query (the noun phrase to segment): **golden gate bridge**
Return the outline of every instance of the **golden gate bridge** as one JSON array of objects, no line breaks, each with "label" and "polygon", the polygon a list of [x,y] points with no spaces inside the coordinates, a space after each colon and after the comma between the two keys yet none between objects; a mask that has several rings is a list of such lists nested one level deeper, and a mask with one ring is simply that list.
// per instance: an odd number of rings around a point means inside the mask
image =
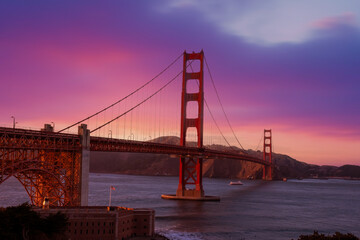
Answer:
[{"label": "golden gate bridge", "polygon": [[[232,127],[222,105],[203,51],[196,53],[190,53],[184,52],[156,76],[129,94],[105,108],[56,132],[53,125],[47,124],[40,130],[31,130],[13,127],[0,127],[0,184],[13,176],[18,179],[24,187],[30,198],[32,204],[41,206],[44,198],[50,199],[50,205],[63,206],[84,206],[88,205],[90,151],[152,153],[175,155],[179,157],[179,183],[175,195],[162,195],[163,198],[194,200],[212,200],[205,195],[202,182],[202,168],[203,160],[212,158],[233,159],[253,162],[263,165],[263,180],[272,180],[272,141],[271,130],[264,130],[263,143],[263,159],[251,156],[245,152]],[[173,135],[174,121],[163,121],[166,116],[174,115],[174,108],[162,109],[156,109],[156,104],[169,105],[169,101],[160,95],[182,75],[181,103],[179,142],[174,144],[158,141],[163,136]],[[240,148],[234,148],[219,126],[204,96],[204,61],[206,66],[223,114],[230,129]],[[154,91],[143,96],[137,97],[137,101],[126,108],[126,101],[140,92],[171,68],[183,56],[183,69]],[[206,106],[207,114],[213,121],[207,129],[217,131],[220,137],[215,137],[211,133],[204,142],[204,106]],[[158,115],[152,120],[148,114],[154,111],[147,105],[153,98],[156,102],[155,111]],[[216,148],[219,139],[229,146],[229,150],[220,150]],[[134,110],[143,107],[143,113],[133,114]],[[143,133],[141,137],[134,135],[135,131]],[[77,127],[77,134],[68,132]],[[167,131],[161,130],[161,126],[169,127]],[[130,118],[127,122],[131,126],[126,126],[126,117]],[[171,98],[173,99],[173,93],[168,93]],[[123,135],[119,132],[123,126]],[[135,126],[141,129],[136,131]],[[96,121],[95,125],[90,121]],[[94,125],[91,130],[90,125]]]}]

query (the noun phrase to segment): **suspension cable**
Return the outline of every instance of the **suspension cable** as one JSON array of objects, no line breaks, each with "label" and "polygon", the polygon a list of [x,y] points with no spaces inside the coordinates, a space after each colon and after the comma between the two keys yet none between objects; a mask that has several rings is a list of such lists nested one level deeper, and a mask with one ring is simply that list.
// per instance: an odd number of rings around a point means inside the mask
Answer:
[{"label": "suspension cable", "polygon": [[210,76],[211,81],[216,94],[216,95],[221,107],[226,119],[229,126],[234,136],[240,147],[244,150],[245,150],[238,139],[232,127],[225,111],[223,105],[221,101],[217,90],[211,73],[205,55],[204,56],[205,64],[206,64],[208,72]]},{"label": "suspension cable", "polygon": [[215,125],[223,138],[230,148],[235,151],[235,149],[230,144],[222,132],[215,119],[209,107],[205,98],[204,97],[204,101],[208,111],[209,111],[210,115],[213,120],[215,124]]},{"label": "suspension cable", "polygon": [[262,140],[263,140],[263,136],[261,136],[260,140],[255,150],[255,151],[260,150],[259,147]]},{"label": "suspension cable", "polygon": [[183,71],[180,71],[179,73],[163,86],[155,92],[145,99],[137,104],[133,107],[109,121],[89,132],[92,133],[98,130],[116,120],[120,118],[138,107],[150,99],[165,88],[177,78]]},{"label": "suspension cable", "polygon": [[182,53],[171,63],[158,74],[150,80],[138,88],[137,89],[121,99],[105,108],[93,114],[92,115],[77,122],[57,132],[60,133],[81,123],[99,114],[116,105],[134,94],[139,91],[152,82],[167,70],[179,60],[183,55],[183,53]]}]

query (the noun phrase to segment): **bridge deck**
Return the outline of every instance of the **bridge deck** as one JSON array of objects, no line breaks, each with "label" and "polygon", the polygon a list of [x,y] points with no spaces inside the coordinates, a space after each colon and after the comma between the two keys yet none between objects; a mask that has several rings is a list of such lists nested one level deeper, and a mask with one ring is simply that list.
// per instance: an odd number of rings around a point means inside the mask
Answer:
[{"label": "bridge deck", "polygon": [[10,150],[32,150],[36,149],[41,150],[67,151],[79,150],[81,147],[79,135],[71,134],[67,134],[43,131],[22,129],[17,129],[0,127],[0,148]]},{"label": "bridge deck", "polygon": [[207,148],[200,148],[194,147],[165,144],[159,143],[128,140],[116,139],[97,137],[91,137],[90,142],[91,147],[90,148],[91,151],[116,152],[129,152],[148,153],[167,154],[183,156],[190,156],[206,158],[219,158],[234,159],[248,161],[257,163],[269,166],[270,163],[241,152],[227,152],[215,150]]},{"label": "bridge deck", "polygon": [[[184,147],[177,145],[164,144],[160,143],[118,139],[97,137],[90,137],[90,151],[117,152],[128,152],[147,153],[168,154],[182,156],[186,156],[201,157],[205,159],[210,158],[222,158],[242,160],[253,162],[269,166],[270,163],[258,158],[253,157],[243,152],[228,152],[205,148],[190,147],[188,146]],[[9,150],[14,149],[47,149],[57,151],[63,151],[79,149],[81,148],[79,135],[62,133],[21,129],[17,129],[0,127],[0,148]]]}]

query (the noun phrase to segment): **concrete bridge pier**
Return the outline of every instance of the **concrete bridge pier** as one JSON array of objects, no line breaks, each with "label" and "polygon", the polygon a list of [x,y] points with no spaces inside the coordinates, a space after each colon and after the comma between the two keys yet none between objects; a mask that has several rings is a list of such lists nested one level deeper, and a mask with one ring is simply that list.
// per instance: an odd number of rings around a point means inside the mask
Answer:
[{"label": "concrete bridge pier", "polygon": [[90,154],[90,130],[87,129],[87,125],[85,124],[80,124],[82,125],[78,127],[78,133],[80,137],[81,147],[82,145],[81,153],[80,174],[80,182],[81,180],[80,189],[80,205],[83,206],[88,206],[89,181],[89,176]]}]

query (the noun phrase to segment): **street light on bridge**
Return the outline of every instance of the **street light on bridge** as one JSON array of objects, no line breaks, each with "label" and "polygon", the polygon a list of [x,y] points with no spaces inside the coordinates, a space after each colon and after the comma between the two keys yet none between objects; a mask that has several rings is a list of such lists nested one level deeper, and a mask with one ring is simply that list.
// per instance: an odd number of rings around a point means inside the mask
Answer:
[{"label": "street light on bridge", "polygon": [[133,133],[132,133],[128,136],[128,140],[134,140],[134,138],[135,138]]},{"label": "street light on bridge", "polygon": [[10,117],[13,118],[13,129],[15,129],[15,127],[18,122],[15,121],[15,117],[13,116]]}]

